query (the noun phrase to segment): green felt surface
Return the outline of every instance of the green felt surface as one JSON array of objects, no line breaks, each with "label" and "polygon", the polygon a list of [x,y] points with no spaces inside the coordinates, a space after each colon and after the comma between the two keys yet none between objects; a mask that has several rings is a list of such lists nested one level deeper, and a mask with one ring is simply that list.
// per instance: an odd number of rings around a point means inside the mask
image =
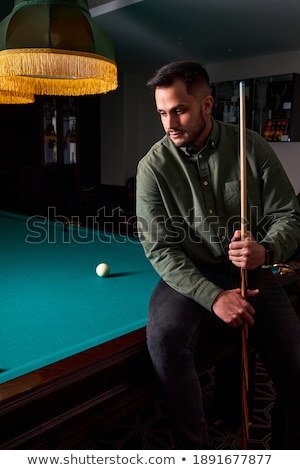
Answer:
[{"label": "green felt surface", "polygon": [[[31,218],[0,212],[0,242],[1,246],[0,269],[0,307],[1,311],[0,348],[0,369],[5,370],[0,376],[1,383],[122,335],[146,325],[149,298],[158,278],[143,252],[141,245],[136,239],[75,227],[65,233],[63,224],[51,222],[45,219]],[[111,273],[106,279],[98,277],[95,271],[97,264],[104,262],[110,265]]]}]

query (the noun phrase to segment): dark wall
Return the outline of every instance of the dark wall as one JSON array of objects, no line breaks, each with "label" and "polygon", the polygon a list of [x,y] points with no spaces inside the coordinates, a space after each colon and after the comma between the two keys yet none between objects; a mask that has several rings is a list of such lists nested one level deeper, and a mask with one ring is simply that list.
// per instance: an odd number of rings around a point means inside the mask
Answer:
[{"label": "dark wall", "polygon": [[[99,96],[76,97],[78,124],[77,134],[78,146],[78,165],[45,165],[43,154],[43,121],[42,117],[43,97],[37,97],[35,104],[25,105],[0,105],[0,209],[19,213],[47,215],[48,206],[55,206],[60,214],[68,216],[76,215],[82,212],[82,204],[88,193],[85,188],[93,188],[93,196],[95,200],[100,178],[100,101]],[[88,195],[92,195],[91,189]]]},{"label": "dark wall", "polygon": [[1,20],[10,13],[14,6],[14,0],[2,0],[0,4],[0,20]]},{"label": "dark wall", "polygon": [[41,149],[40,139],[38,107],[35,105],[0,105],[0,139],[1,143],[0,148],[0,208],[6,210],[14,210],[18,208],[19,200],[20,196],[19,191],[19,181],[20,169],[24,166],[32,166],[39,162],[41,155],[40,149]]}]

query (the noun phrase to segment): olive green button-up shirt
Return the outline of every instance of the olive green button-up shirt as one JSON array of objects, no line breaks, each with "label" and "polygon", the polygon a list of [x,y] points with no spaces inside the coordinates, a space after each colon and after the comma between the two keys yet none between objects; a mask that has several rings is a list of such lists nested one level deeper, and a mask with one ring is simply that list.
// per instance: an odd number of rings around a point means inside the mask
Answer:
[{"label": "olive green button-up shirt", "polygon": [[[137,171],[137,212],[139,237],[146,255],[162,279],[177,291],[189,297],[210,310],[215,299],[222,289],[205,278],[201,272],[201,264],[217,264],[228,260],[228,246],[235,230],[240,228],[240,185],[239,130],[238,126],[213,120],[213,126],[210,136],[204,148],[200,150],[194,147],[179,148],[166,136],[156,143],[139,163]],[[257,242],[267,241],[274,250],[276,262],[283,262],[293,255],[300,243],[300,209],[295,193],[279,161],[269,144],[255,132],[247,130],[246,142],[247,164],[247,225]]]}]

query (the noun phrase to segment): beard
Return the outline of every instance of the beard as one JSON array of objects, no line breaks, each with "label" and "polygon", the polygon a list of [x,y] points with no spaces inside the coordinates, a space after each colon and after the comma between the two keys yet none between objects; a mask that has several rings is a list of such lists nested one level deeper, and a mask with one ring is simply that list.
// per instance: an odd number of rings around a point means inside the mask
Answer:
[{"label": "beard", "polygon": [[169,129],[167,133],[170,138],[174,144],[178,147],[185,147],[195,145],[201,137],[206,127],[206,123],[203,111],[201,107],[197,120],[191,126],[187,128],[183,128]]}]

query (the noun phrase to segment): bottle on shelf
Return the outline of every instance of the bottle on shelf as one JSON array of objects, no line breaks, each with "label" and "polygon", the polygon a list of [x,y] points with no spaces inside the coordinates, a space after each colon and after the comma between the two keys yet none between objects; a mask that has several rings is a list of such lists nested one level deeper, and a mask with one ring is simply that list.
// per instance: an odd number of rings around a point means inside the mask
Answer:
[{"label": "bottle on shelf", "polygon": [[229,109],[228,118],[228,122],[232,123],[236,123],[237,121],[236,111],[236,107],[235,104],[231,104]]},{"label": "bottle on shelf", "polygon": [[229,115],[228,106],[225,102],[224,106],[223,115],[223,121],[225,122],[229,122]]},{"label": "bottle on shelf", "polygon": [[52,116],[51,121],[47,124],[44,135],[44,156],[45,164],[53,164],[57,163],[57,144],[56,123],[56,115]]},{"label": "bottle on shelf", "polygon": [[64,139],[65,143],[64,156],[64,164],[67,165],[71,165],[77,162],[76,155],[76,119],[74,116],[70,116],[69,119],[69,126]]},{"label": "bottle on shelf", "polygon": [[70,162],[71,164],[76,163],[76,129],[75,125],[76,125],[75,117],[71,117],[70,119],[71,123],[70,128],[71,128],[70,135]]},{"label": "bottle on shelf", "polygon": [[65,141],[64,163],[65,164],[74,164],[77,162],[76,155],[76,119],[74,116],[70,116],[69,119],[69,126],[64,139]]}]

